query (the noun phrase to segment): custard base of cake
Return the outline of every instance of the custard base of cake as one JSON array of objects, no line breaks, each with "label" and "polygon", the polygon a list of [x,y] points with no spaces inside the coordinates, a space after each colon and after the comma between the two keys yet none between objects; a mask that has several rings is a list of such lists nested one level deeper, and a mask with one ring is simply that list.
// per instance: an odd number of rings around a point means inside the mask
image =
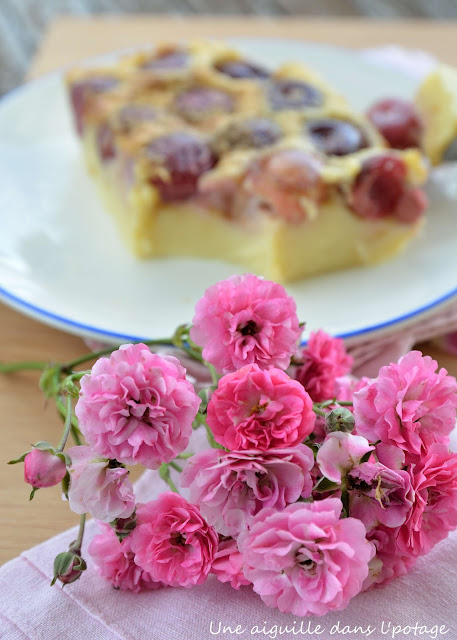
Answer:
[{"label": "custard base of cake", "polygon": [[86,162],[99,190],[105,206],[113,215],[122,237],[134,255],[142,259],[162,257],[195,257],[207,259],[222,259],[240,266],[246,270],[280,282],[288,282],[312,275],[350,267],[374,264],[388,259],[400,252],[422,226],[423,218],[412,224],[405,224],[392,219],[369,220],[357,217],[346,205],[342,197],[334,194],[319,206],[319,214],[296,223],[261,212],[241,219],[229,218],[220,211],[197,206],[191,203],[157,204],[157,189],[144,183],[128,189],[122,188],[116,164],[110,168],[100,162],[92,136],[85,136]]}]

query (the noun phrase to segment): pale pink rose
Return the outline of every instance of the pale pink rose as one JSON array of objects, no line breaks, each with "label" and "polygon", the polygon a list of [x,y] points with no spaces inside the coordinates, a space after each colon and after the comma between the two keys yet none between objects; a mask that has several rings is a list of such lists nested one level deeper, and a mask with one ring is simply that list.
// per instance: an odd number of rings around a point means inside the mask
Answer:
[{"label": "pale pink rose", "polygon": [[328,612],[343,609],[360,590],[368,574],[368,564],[375,552],[374,546],[366,540],[364,524],[354,518],[341,518],[342,502],[335,498],[328,498],[310,503],[296,503],[279,512],[272,509],[264,509],[254,517],[249,530],[242,533],[238,539],[238,544],[244,560],[244,574],[253,584],[254,591],[259,594],[265,604],[296,615],[323,615]]},{"label": "pale pink rose", "polygon": [[429,552],[435,544],[446,538],[449,532],[457,528],[457,455],[450,453],[447,447],[442,444],[432,444],[429,449],[416,464],[412,464],[409,469],[411,483],[415,497],[414,503],[406,521],[398,530],[397,545],[404,554],[415,556],[423,555]]},{"label": "pale pink rose", "polygon": [[203,348],[203,358],[214,366],[218,372],[223,374],[232,372],[247,364],[255,363],[263,369],[273,367],[285,369],[289,366],[291,358],[295,352],[301,333],[294,300],[288,295],[282,286],[250,274],[240,276],[233,276],[210,287],[197,303],[190,336],[195,343]]},{"label": "pale pink rose", "polygon": [[380,524],[393,528],[401,526],[406,520],[411,510],[414,500],[414,493],[412,489],[410,477],[407,471],[390,469],[379,462],[365,462],[350,470],[347,477],[347,482],[350,498],[350,515],[361,520],[368,531]]},{"label": "pale pink rose", "polygon": [[342,477],[346,475],[349,470],[359,463],[365,454],[374,449],[364,437],[337,431],[327,435],[322,445],[317,452],[316,461],[322,474],[331,481],[340,484],[342,481]]},{"label": "pale pink rose", "polygon": [[131,549],[131,537],[127,536],[121,542],[116,536],[112,528],[108,525],[102,525],[102,532],[94,537],[91,542],[88,550],[100,575],[109,580],[115,589],[131,591],[137,593],[143,590],[160,588],[162,584],[153,580],[148,572],[139,567],[134,561],[134,555]]},{"label": "pale pink rose", "polygon": [[215,575],[220,582],[224,583],[229,582],[234,589],[238,590],[240,586],[249,585],[250,581],[246,579],[243,573],[243,558],[237,546],[236,541],[232,538],[220,539],[217,552],[213,561],[211,573]]},{"label": "pale pink rose", "polygon": [[403,576],[410,572],[416,562],[416,558],[403,554],[398,547],[396,540],[397,530],[379,525],[367,534],[367,539],[375,545],[376,549],[376,556],[369,562],[369,575],[363,586],[364,591],[374,587],[384,586],[388,584],[397,577]]},{"label": "pale pink rose", "polygon": [[67,453],[71,460],[70,472],[70,486],[68,492],[69,505],[71,510],[79,514],[88,513],[102,522],[110,522],[117,518],[128,518],[133,512],[135,508],[135,498],[132,485],[128,477],[129,473],[127,469],[99,456],[91,447],[82,445],[70,448]]},{"label": "pale pink rose", "polygon": [[33,449],[24,457],[24,480],[34,488],[45,488],[59,484],[65,476],[67,471],[65,462],[51,451],[47,450]]},{"label": "pale pink rose", "polygon": [[301,366],[292,368],[292,376],[302,384],[314,402],[320,402],[334,398],[337,390],[337,379],[350,372],[353,362],[353,358],[347,354],[343,341],[333,337],[323,331],[311,332],[307,345],[297,357],[304,362]]},{"label": "pale pink rose", "polygon": [[218,536],[214,528],[208,525],[202,517],[198,508],[176,493],[167,492],[160,495],[158,499],[137,507],[137,525],[131,535],[131,547],[135,555],[135,563],[150,574],[153,580],[161,582],[169,586],[177,586],[190,587],[197,584],[201,584],[206,580],[216,553],[218,544]]},{"label": "pale pink rose", "polygon": [[[359,378],[349,374],[337,378],[335,382],[335,398],[340,402],[353,402],[354,393],[366,386],[371,380],[370,378],[364,376]],[[353,410],[352,406],[348,406],[347,409]]]},{"label": "pale pink rose", "polygon": [[299,445],[295,448],[271,450],[266,452],[252,451],[243,451],[227,452],[216,449],[206,450],[191,457],[181,475],[181,486],[190,488],[190,501],[198,505],[204,518],[223,536],[237,536],[245,527],[249,517],[259,512],[262,508],[269,507],[281,510],[288,504],[295,502],[301,497],[310,497],[313,484],[311,473],[314,463],[314,458],[311,449],[304,445]]},{"label": "pale pink rose", "polygon": [[192,423],[197,413],[200,401],[192,386],[185,378],[185,370],[175,357],[154,355],[145,344],[122,345],[107,358],[100,358],[92,368],[92,373],[81,378],[81,393],[75,409],[81,430],[87,441],[101,456],[128,464],[139,463],[150,469],[157,469],[162,462],[169,462],[187,447],[192,431]]},{"label": "pale pink rose", "polygon": [[254,449],[264,451],[275,448],[289,448],[303,441],[313,430],[315,419],[312,402],[308,394],[299,383],[293,380],[283,371],[279,369],[262,370],[255,364],[246,366],[231,374],[226,375],[221,379],[208,404],[207,421],[218,443],[231,450],[239,450]]},{"label": "pale pink rose", "polygon": [[436,373],[437,363],[428,356],[423,357],[419,351],[412,351],[399,360],[398,364],[382,367],[377,378],[354,395],[354,412],[356,419],[357,433],[364,436],[372,442],[379,441],[396,446],[404,450],[409,456],[411,460],[435,442],[449,443],[449,435],[455,426],[457,401],[457,381],[443,369]]}]

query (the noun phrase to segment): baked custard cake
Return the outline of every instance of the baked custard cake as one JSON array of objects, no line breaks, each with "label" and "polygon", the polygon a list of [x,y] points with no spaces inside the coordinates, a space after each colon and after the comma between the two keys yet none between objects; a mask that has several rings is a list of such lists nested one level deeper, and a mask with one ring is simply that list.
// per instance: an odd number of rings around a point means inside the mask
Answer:
[{"label": "baked custard cake", "polygon": [[317,75],[299,63],[285,64],[273,72],[220,42],[196,42],[185,46],[165,45],[125,57],[112,67],[75,70],[66,77],[76,126],[83,142],[87,164],[130,249],[139,257],[188,256],[223,259],[280,282],[344,267],[377,262],[395,254],[416,234],[422,223],[426,199],[420,188],[428,173],[418,149],[400,151],[388,148],[378,131]]}]

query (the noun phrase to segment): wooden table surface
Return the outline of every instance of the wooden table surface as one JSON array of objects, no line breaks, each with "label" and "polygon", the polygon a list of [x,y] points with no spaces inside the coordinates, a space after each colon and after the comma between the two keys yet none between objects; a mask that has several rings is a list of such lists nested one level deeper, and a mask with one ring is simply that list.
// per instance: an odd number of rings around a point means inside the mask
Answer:
[{"label": "wooden table surface", "polygon": [[[457,64],[457,23],[423,22],[419,21],[371,22],[356,20],[323,21],[296,17],[290,19],[266,18],[220,18],[200,17],[170,18],[143,16],[118,19],[61,19],[52,25],[33,64],[30,75],[34,76],[75,62],[81,58],[117,49],[168,38],[241,36],[252,35],[305,39],[358,47],[396,43],[407,47],[427,49],[448,62]],[[6,466],[6,461],[17,456],[40,438],[57,443],[60,432],[60,422],[52,405],[46,408],[42,395],[37,389],[37,373],[23,373],[0,377],[0,407],[2,443],[0,457],[0,563],[7,561],[26,549],[77,523],[78,519],[60,499],[58,487],[37,493],[32,503],[28,502],[29,488],[22,481],[23,465]],[[37,323],[0,304],[0,361],[31,360],[67,361],[82,354],[87,350],[80,339]],[[440,365],[457,375],[457,361],[426,346],[425,350],[438,359]]]}]

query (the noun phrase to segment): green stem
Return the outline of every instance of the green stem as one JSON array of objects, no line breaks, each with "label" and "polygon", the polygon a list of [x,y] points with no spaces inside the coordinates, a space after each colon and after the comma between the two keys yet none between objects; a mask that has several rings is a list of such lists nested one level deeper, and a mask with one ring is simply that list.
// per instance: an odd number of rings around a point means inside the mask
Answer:
[{"label": "green stem", "polygon": [[182,453],[177,455],[177,459],[186,460],[193,456],[195,454],[191,453]]},{"label": "green stem", "polygon": [[348,406],[353,406],[353,402],[351,401],[336,401],[336,402],[338,405],[343,407]]},{"label": "green stem", "polygon": [[58,452],[62,452],[66,444],[70,431],[71,427],[72,411],[72,403],[71,398],[69,395],[67,398],[67,402],[65,410],[66,411],[63,434],[56,450]]},{"label": "green stem", "polygon": [[[71,431],[73,439],[78,446],[82,444],[80,437],[80,432],[78,422],[76,417],[72,412],[71,419]],[[61,417],[66,421],[67,415],[67,410],[61,398],[57,396],[56,401],[56,406]]]},{"label": "green stem", "polygon": [[205,366],[207,367],[210,372],[212,380],[213,385],[217,385],[219,381],[219,377],[213,365],[205,361],[204,362]]},{"label": "green stem", "polygon": [[81,548],[84,535],[86,519],[86,514],[82,514],[80,518],[80,522],[78,534],[77,538],[73,544],[73,550],[77,552],[78,554],[81,552]]},{"label": "green stem", "polygon": [[214,438],[214,436],[209,426],[208,426],[205,421],[204,425],[206,429],[208,442],[210,444],[211,448],[223,449],[223,447],[216,442]]},{"label": "green stem", "polygon": [[206,364],[203,359],[203,358],[199,352],[187,344],[182,342],[183,343],[177,344],[174,345],[186,353],[192,358],[203,364]]},{"label": "green stem", "polygon": [[83,443],[82,442],[80,438],[80,433],[79,428],[78,428],[73,425],[72,425],[71,429],[72,437],[76,445],[79,446]]},{"label": "green stem", "polygon": [[170,467],[171,467],[180,473],[182,472],[182,467],[181,467],[174,461],[170,461],[172,462],[168,463]]},{"label": "green stem", "polygon": [[313,409],[314,413],[320,416],[325,417],[326,415],[326,413],[320,409],[315,405],[314,404]]},{"label": "green stem", "polygon": [[24,361],[15,363],[7,364],[0,363],[0,372],[5,374],[12,373],[24,370],[41,370],[46,369],[47,363],[35,361]]}]

